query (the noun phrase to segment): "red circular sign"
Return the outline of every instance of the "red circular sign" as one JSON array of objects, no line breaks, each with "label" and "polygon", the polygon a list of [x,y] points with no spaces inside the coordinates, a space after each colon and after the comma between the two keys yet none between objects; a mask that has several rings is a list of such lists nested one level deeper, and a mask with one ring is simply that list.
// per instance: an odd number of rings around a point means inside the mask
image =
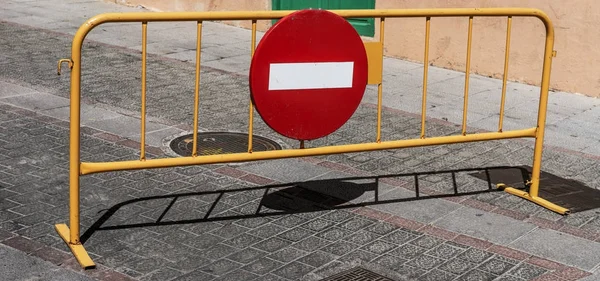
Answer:
[{"label": "red circular sign", "polygon": [[333,13],[323,10],[301,10],[284,17],[266,32],[257,47],[250,66],[249,82],[252,99],[258,112],[267,125],[277,132],[287,137],[300,140],[311,140],[325,136],[340,128],[352,115],[360,103],[366,89],[368,70],[367,57],[363,42],[352,26],[343,18]]}]

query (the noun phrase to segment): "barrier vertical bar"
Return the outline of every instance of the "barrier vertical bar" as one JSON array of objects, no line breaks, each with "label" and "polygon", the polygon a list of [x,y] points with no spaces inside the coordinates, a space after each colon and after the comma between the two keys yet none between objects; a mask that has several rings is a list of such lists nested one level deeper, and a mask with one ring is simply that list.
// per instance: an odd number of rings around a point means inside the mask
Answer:
[{"label": "barrier vertical bar", "polygon": [[[249,114],[248,145],[248,152],[251,153],[253,148],[253,113],[254,109],[252,100],[250,97],[249,104]],[[251,59],[254,55],[256,44],[256,26],[257,20],[252,20],[252,29],[251,50]]]},{"label": "barrier vertical bar", "polygon": [[464,101],[464,104],[462,124],[462,135],[466,135],[467,120],[468,102],[469,83],[470,69],[471,54],[472,38],[473,16],[470,16],[469,20],[468,39],[467,46],[466,69],[465,76]]},{"label": "barrier vertical bar", "polygon": [[200,77],[201,55],[201,48],[202,26],[202,21],[197,21],[197,28],[196,61],[195,86],[194,107],[194,112],[193,135],[193,141],[192,156],[195,157],[197,156],[198,123],[199,115],[199,97]]},{"label": "barrier vertical bar", "polygon": [[426,28],[425,39],[424,62],[423,84],[422,105],[421,128],[421,139],[425,138],[425,132],[426,128],[425,124],[426,120],[426,111],[427,89],[428,77],[429,55],[429,50],[430,28],[430,22],[431,18],[426,16]]},{"label": "barrier vertical bar", "polygon": [[503,79],[502,89],[501,102],[499,121],[498,132],[503,132],[503,121],[505,109],[506,88],[508,73],[510,46],[511,29],[512,21],[512,16],[507,17],[507,33],[506,37],[505,56]]},{"label": "barrier vertical bar", "polygon": [[79,263],[84,268],[90,268],[96,266],[81,243],[80,238],[80,181],[79,177],[82,173],[81,169],[80,148],[80,99],[81,86],[80,82],[81,78],[81,51],[84,39],[87,31],[82,32],[80,28],[75,35],[73,40],[71,53],[71,61],[70,106],[69,147],[69,227],[65,224],[56,224],[55,229],[64,242],[65,242]]},{"label": "barrier vertical bar", "polygon": [[[377,131],[376,142],[381,142],[381,131],[382,99],[382,81],[380,81],[378,85],[378,94],[377,115]],[[380,38],[379,38],[382,50],[381,54],[383,54],[384,42],[384,40],[385,18],[381,17],[383,18],[380,18]],[[381,70],[382,72],[383,75],[383,66]]]},{"label": "barrier vertical bar", "polygon": [[147,41],[147,22],[142,22],[142,69],[141,78],[142,82],[141,95],[141,124],[140,147],[141,145],[140,152],[140,160],[146,160],[145,153],[145,144],[146,122],[146,73]]}]

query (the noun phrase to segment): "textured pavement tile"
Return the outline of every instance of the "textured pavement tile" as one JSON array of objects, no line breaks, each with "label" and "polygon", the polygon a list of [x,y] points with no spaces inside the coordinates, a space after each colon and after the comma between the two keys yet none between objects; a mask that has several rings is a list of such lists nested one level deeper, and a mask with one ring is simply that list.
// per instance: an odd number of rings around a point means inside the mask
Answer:
[{"label": "textured pavement tile", "polygon": [[247,248],[240,251],[234,253],[226,257],[228,259],[239,263],[246,264],[268,254],[268,253],[257,249],[251,248]]},{"label": "textured pavement tile", "polygon": [[342,241],[338,241],[322,248],[321,249],[322,251],[336,255],[341,256],[346,254],[359,247],[360,246],[349,242]]},{"label": "textured pavement tile", "polygon": [[377,240],[362,247],[361,248],[361,249],[374,253],[378,254],[382,254],[396,247],[396,245],[394,244],[379,240]]},{"label": "textured pavement tile", "polygon": [[401,246],[390,251],[388,254],[401,257],[406,259],[410,259],[414,258],[423,253],[426,252],[426,249],[416,246],[408,244],[406,244]]},{"label": "textured pavement tile", "polygon": [[161,268],[151,273],[140,278],[140,280],[145,281],[157,281],[173,279],[173,278],[178,276],[181,275],[181,272],[168,268]]},{"label": "textured pavement tile", "polygon": [[474,263],[480,263],[488,259],[493,256],[493,254],[482,250],[471,248],[459,255],[457,257]]},{"label": "textured pavement tile", "polygon": [[452,280],[458,276],[448,272],[447,272],[436,269],[435,269],[422,276],[420,279],[424,281],[443,281]]},{"label": "textured pavement tile", "polygon": [[492,273],[497,275],[501,275],[509,270],[517,264],[517,261],[511,260],[505,259],[507,258],[501,258],[495,257],[487,261],[478,267],[479,270]]},{"label": "textured pavement tile", "polygon": [[277,235],[277,237],[285,239],[290,241],[295,242],[299,241],[305,238],[314,234],[316,232],[304,228],[302,228],[306,226],[299,226],[301,227],[294,228],[290,230]]},{"label": "textured pavement tile", "polygon": [[[450,216],[442,220],[436,222],[434,225],[456,232],[487,240],[494,243],[504,245],[509,243],[524,235],[536,227],[534,225],[500,215],[488,213],[474,209],[465,207],[455,212]],[[504,231],[507,229],[511,229],[511,231]]]},{"label": "textured pavement tile", "polygon": [[477,266],[477,264],[459,258],[455,258],[439,266],[440,270],[449,272],[457,275],[461,275]]},{"label": "textured pavement tile", "polygon": [[532,265],[525,263],[523,263],[518,266],[507,272],[507,275],[509,275],[525,279],[527,280],[532,279],[543,274],[547,272],[547,270],[543,269],[543,268]]},{"label": "textured pavement tile", "polygon": [[289,246],[282,249],[274,253],[269,255],[268,257],[275,260],[283,262],[290,262],[304,256],[308,254],[308,252],[303,250],[298,249],[294,247]]},{"label": "textured pavement tile", "polygon": [[330,241],[313,236],[311,236],[301,241],[294,243],[293,246],[299,249],[307,251],[313,251],[317,249],[321,248],[331,243]]},{"label": "textured pavement tile", "polygon": [[447,242],[427,251],[426,254],[443,259],[449,259],[465,251],[465,248],[455,244],[452,244],[452,242]]},{"label": "textured pavement tile", "polygon": [[476,280],[487,281],[491,281],[493,280],[498,276],[491,273],[478,270],[472,270],[456,279],[456,280],[467,281]]},{"label": "textured pavement tile", "polygon": [[184,275],[180,276],[173,280],[174,281],[188,281],[205,280],[209,281],[214,279],[216,277],[214,276],[206,273],[199,270],[196,270],[191,272]]},{"label": "textured pavement tile", "polygon": [[525,252],[557,261],[569,265],[573,265],[585,270],[590,270],[600,263],[600,244],[596,243],[588,243],[587,240],[570,235],[546,229],[536,229],[518,240],[510,244],[509,247],[518,249]]},{"label": "textured pavement tile", "polygon": [[241,267],[242,265],[236,262],[226,259],[220,259],[200,269],[202,271],[209,274],[219,276],[224,275],[224,274],[233,270]]},{"label": "textured pavement tile", "polygon": [[420,269],[429,270],[443,263],[445,260],[431,256],[424,254],[422,254],[407,262],[406,265],[415,267]]},{"label": "textured pavement tile", "polygon": [[311,266],[297,262],[292,262],[274,271],[273,274],[293,280],[297,280],[301,278],[307,274],[315,268]]},{"label": "textured pavement tile", "polygon": [[254,245],[252,246],[255,248],[268,252],[274,252],[291,244],[291,242],[282,239],[277,237],[272,237]]},{"label": "textured pavement tile", "polygon": [[336,259],[336,256],[332,254],[321,251],[316,251],[301,258],[297,260],[297,261],[317,268],[326,264],[335,259]]},{"label": "textured pavement tile", "polygon": [[353,232],[349,230],[333,226],[314,235],[317,237],[322,238],[331,241],[336,241],[352,234]]},{"label": "textured pavement tile", "polygon": [[373,260],[379,256],[380,255],[370,252],[365,251],[360,249],[351,252],[339,258],[340,261],[347,262],[361,261],[368,262]]},{"label": "textured pavement tile", "polygon": [[263,275],[283,265],[283,263],[264,257],[263,258],[259,258],[258,260],[243,267],[244,270],[260,275]]}]

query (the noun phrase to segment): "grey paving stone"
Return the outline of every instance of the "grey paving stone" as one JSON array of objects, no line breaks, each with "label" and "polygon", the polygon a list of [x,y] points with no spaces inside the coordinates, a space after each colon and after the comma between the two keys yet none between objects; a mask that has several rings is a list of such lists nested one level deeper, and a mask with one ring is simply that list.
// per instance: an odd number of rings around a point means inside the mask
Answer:
[{"label": "grey paving stone", "polygon": [[168,268],[161,268],[156,270],[149,274],[145,275],[144,276],[140,278],[140,280],[147,281],[151,281],[168,280],[172,279],[177,276],[181,275],[181,272]]},{"label": "grey paving stone", "polygon": [[487,261],[478,267],[478,269],[483,271],[492,273],[497,275],[501,275],[503,274],[518,264],[518,261],[507,258],[497,256]]},{"label": "grey paving stone", "polygon": [[352,243],[344,241],[340,241],[333,243],[321,248],[321,251],[340,256],[342,256],[350,252],[359,247],[360,246],[353,243]]},{"label": "grey paving stone", "polygon": [[337,259],[343,262],[353,262],[358,261],[369,262],[373,260],[380,255],[370,252],[365,251],[360,249],[351,252]]},{"label": "grey paving stone", "polygon": [[315,233],[314,231],[306,229],[302,226],[300,227],[294,228],[278,235],[278,237],[294,242],[300,241],[301,240]]},{"label": "grey paving stone", "polygon": [[473,248],[470,248],[458,256],[458,258],[475,263],[480,263],[487,260],[488,259],[493,256],[493,254],[485,251]]},{"label": "grey paving stone", "polygon": [[245,248],[257,243],[263,240],[264,239],[250,234],[244,233],[243,233],[239,235],[223,242],[225,244],[238,248]]},{"label": "grey paving stone", "polygon": [[491,273],[482,271],[475,269],[457,278],[457,280],[476,280],[489,281],[493,280],[498,276]]},{"label": "grey paving stone", "polygon": [[325,239],[331,241],[336,241],[353,233],[353,231],[334,226],[319,232],[314,236]]},{"label": "grey paving stone", "polygon": [[301,241],[294,243],[293,246],[299,249],[307,251],[313,251],[317,249],[321,248],[331,243],[330,241],[313,236],[310,236],[305,239]]},{"label": "grey paving stone", "polygon": [[235,269],[240,268],[242,265],[239,263],[226,259],[220,259],[200,269],[204,272],[213,275],[220,276]]},{"label": "grey paving stone", "polygon": [[348,241],[355,244],[362,245],[367,244],[379,238],[380,236],[371,232],[369,232],[365,230],[361,230],[349,236],[345,239]]},{"label": "grey paving stone", "polygon": [[421,277],[422,280],[427,281],[441,281],[452,280],[456,278],[458,276],[451,273],[443,271],[436,269],[433,270],[428,272],[428,273]]},{"label": "grey paving stone", "polygon": [[277,237],[273,237],[265,240],[254,245],[252,246],[255,248],[268,252],[274,252],[292,244],[293,243]]},{"label": "grey paving stone", "polygon": [[257,249],[251,248],[246,248],[242,250],[234,253],[226,257],[228,259],[239,263],[246,264],[266,255],[268,255],[268,253]]},{"label": "grey paving stone", "polygon": [[[467,207],[464,207],[447,217],[434,223],[434,225],[456,232],[461,233],[502,245],[507,244],[519,238],[535,228],[537,226],[524,222],[520,221],[504,216],[491,213],[486,213],[482,211]],[[511,231],[504,231],[507,229],[511,229]]]},{"label": "grey paving stone", "polygon": [[252,263],[243,267],[243,269],[248,271],[259,275],[263,275],[268,273],[277,268],[283,265],[283,263],[264,257],[263,257]]},{"label": "grey paving stone", "polygon": [[411,241],[410,243],[417,246],[428,249],[430,249],[439,245],[444,242],[444,240],[428,235],[424,235],[420,237]]},{"label": "grey paving stone", "polygon": [[418,236],[413,233],[410,233],[406,231],[399,229],[396,230],[386,235],[381,238],[382,240],[401,245],[417,238]]},{"label": "grey paving stone", "polygon": [[248,233],[259,237],[266,238],[283,232],[286,231],[286,228],[276,225],[272,223],[268,223],[261,226],[255,229],[248,231]]},{"label": "grey paving stone", "polygon": [[296,261],[312,266],[316,268],[320,267],[332,261],[338,257],[335,255],[321,251],[316,251],[301,258]]},{"label": "grey paving stone", "polygon": [[365,228],[365,230],[366,230],[373,233],[381,235],[385,235],[397,229],[396,228],[396,227],[388,223],[381,222],[377,222]]},{"label": "grey paving stone", "polygon": [[543,269],[543,268],[525,263],[523,263],[518,266],[514,268],[507,272],[507,275],[513,276],[521,278],[528,280],[535,278],[547,272],[547,270]]},{"label": "grey paving stone", "polygon": [[355,217],[347,220],[337,225],[337,226],[348,230],[355,231],[366,227],[369,226],[374,223],[374,220],[362,218]]},{"label": "grey paving stone", "polygon": [[478,265],[477,264],[469,261],[458,258],[455,258],[439,266],[438,268],[443,271],[452,273],[457,275],[461,275],[474,268]]},{"label": "grey paving stone", "polygon": [[576,266],[585,270],[590,270],[600,263],[598,254],[600,250],[598,243],[587,243],[584,239],[551,230],[538,228],[512,243],[508,246],[536,255],[555,260],[568,265]]},{"label": "grey paving stone", "polygon": [[308,221],[308,219],[300,217],[301,216],[292,215],[288,215],[290,216],[285,216],[280,219],[273,221],[272,223],[289,228],[292,228],[297,226],[307,221]]},{"label": "grey paving stone", "polygon": [[465,247],[458,247],[458,245],[449,243],[444,243],[436,247],[427,251],[426,254],[444,259],[449,259],[465,251]]},{"label": "grey paving stone", "polygon": [[172,280],[177,281],[190,281],[201,280],[205,280],[209,281],[210,280],[214,280],[215,276],[206,273],[198,270],[196,270],[191,272],[184,275],[180,276],[175,279]]},{"label": "grey paving stone", "polygon": [[382,254],[396,247],[396,245],[394,244],[379,240],[376,240],[362,247],[361,248],[361,249],[374,253],[378,254]]},{"label": "grey paving stone", "polygon": [[289,246],[269,255],[268,257],[275,260],[286,263],[295,260],[308,254],[308,252],[303,250],[301,250],[291,246]]},{"label": "grey paving stone", "polygon": [[302,225],[302,227],[306,228],[313,231],[320,231],[335,224],[336,223],[326,220],[317,218]]},{"label": "grey paving stone", "polygon": [[302,263],[296,262],[292,262],[274,271],[273,274],[289,279],[293,280],[297,280],[301,278],[307,274],[315,268],[313,267]]},{"label": "grey paving stone", "polygon": [[312,165],[304,161],[293,159],[285,159],[283,160],[277,160],[254,164],[246,165],[241,167],[242,170],[265,177],[272,178],[280,182],[296,182],[305,181],[329,172],[329,169],[319,166]]}]

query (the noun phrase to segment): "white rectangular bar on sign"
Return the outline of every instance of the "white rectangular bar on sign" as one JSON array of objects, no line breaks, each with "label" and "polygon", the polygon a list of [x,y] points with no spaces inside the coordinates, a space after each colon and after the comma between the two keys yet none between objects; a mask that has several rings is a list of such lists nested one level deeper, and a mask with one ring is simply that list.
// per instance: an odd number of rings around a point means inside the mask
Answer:
[{"label": "white rectangular bar on sign", "polygon": [[311,62],[307,63],[274,63],[270,64],[269,77],[269,90],[287,90],[310,89],[345,88],[351,88],[353,80],[353,66],[354,62]]}]

